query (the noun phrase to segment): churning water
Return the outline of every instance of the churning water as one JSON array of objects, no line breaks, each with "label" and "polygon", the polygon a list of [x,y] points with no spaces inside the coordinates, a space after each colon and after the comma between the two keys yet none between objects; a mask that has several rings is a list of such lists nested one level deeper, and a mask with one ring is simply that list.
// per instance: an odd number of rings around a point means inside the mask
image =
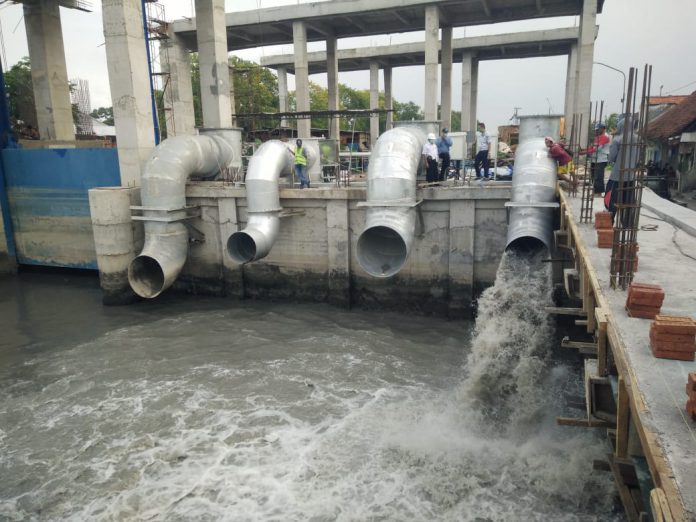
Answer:
[{"label": "churning water", "polygon": [[497,284],[483,294],[477,324],[386,314],[342,311],[323,306],[255,304],[192,298],[143,303],[128,308],[104,309],[98,303],[98,289],[77,281],[58,282],[45,276],[23,276],[19,282],[0,283],[2,338],[0,354],[0,519],[139,520],[602,520],[612,510],[614,493],[609,477],[592,471],[592,460],[603,456],[602,444],[588,431],[555,427],[554,416],[563,413],[562,393],[578,393],[577,370],[550,359],[553,329],[540,310],[549,298],[548,275],[540,262],[509,256],[502,261]]}]

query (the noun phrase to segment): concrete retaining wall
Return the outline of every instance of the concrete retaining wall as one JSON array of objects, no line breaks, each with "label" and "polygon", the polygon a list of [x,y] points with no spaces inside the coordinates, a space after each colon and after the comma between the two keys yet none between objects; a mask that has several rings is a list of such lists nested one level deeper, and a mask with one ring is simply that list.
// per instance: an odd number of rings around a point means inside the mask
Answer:
[{"label": "concrete retaining wall", "polygon": [[504,249],[507,229],[505,203],[510,197],[510,186],[501,184],[455,188],[430,188],[419,191],[423,221],[417,228],[413,249],[407,263],[398,275],[389,279],[375,279],[362,270],[355,257],[356,242],[365,222],[365,209],[356,205],[366,197],[364,188],[322,188],[306,190],[281,189],[281,205],[290,216],[281,219],[280,234],[270,254],[262,260],[242,266],[235,264],[226,253],[226,240],[232,233],[243,228],[247,220],[245,192],[243,188],[216,182],[194,182],[187,185],[187,204],[201,206],[201,217],[190,221],[195,236],[200,231],[205,240],[190,243],[188,260],[174,287],[181,291],[249,298],[314,301],[364,308],[403,310],[454,317],[470,316],[472,299],[484,288],[493,283],[500,258]]}]

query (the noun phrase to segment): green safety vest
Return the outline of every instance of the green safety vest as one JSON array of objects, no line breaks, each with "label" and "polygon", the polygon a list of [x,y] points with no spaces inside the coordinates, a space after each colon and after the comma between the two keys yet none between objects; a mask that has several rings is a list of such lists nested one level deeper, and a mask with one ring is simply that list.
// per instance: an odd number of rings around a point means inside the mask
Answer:
[{"label": "green safety vest", "polygon": [[303,147],[296,147],[295,150],[295,164],[297,165],[301,165],[306,166],[307,164],[307,160],[304,153]]}]

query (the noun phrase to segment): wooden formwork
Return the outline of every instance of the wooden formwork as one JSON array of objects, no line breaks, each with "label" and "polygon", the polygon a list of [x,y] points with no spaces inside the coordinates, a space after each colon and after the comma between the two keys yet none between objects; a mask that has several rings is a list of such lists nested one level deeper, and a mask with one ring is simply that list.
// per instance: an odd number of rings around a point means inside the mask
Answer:
[{"label": "wooden formwork", "polygon": [[[596,364],[586,365],[586,383],[587,419],[558,419],[559,424],[601,428],[605,428],[614,451],[608,456],[609,466],[614,475],[622,502],[630,520],[642,520],[650,509],[654,521],[684,521],[688,519],[684,505],[665,454],[657,440],[657,436],[644,421],[649,413],[638,387],[637,379],[627,359],[626,350],[611,309],[603,291],[587,250],[580,233],[566,194],[560,191],[560,229],[556,234],[557,246],[568,249],[573,256],[574,268],[569,270],[579,286],[577,294],[582,300],[582,308],[574,309],[578,318],[576,324],[583,325],[594,338]],[[636,462],[644,457],[653,486],[648,498],[639,499],[635,489],[631,489],[630,484],[641,474]],[[614,418],[604,410],[611,409],[598,404],[606,404],[606,384],[612,386],[616,404]],[[590,349],[585,355],[594,358]]]}]

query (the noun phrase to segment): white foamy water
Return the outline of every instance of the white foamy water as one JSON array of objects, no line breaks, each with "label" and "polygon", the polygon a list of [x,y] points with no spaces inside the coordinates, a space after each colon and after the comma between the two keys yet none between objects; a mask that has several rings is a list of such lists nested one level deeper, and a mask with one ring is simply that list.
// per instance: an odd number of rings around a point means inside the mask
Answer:
[{"label": "white foamy water", "polygon": [[[171,307],[172,316],[148,321],[142,309],[133,308],[130,325],[111,329],[91,340],[71,345],[68,338],[53,348],[15,353],[0,370],[0,519],[7,520],[509,520],[605,520],[614,496],[610,476],[593,473],[591,461],[604,453],[602,445],[590,432],[556,427],[552,417],[564,410],[558,396],[580,389],[576,370],[547,360],[549,346],[530,348],[528,340],[552,335],[547,321],[522,315],[529,329],[508,346],[503,330],[514,323],[497,304],[518,302],[515,291],[528,300],[542,298],[520,285],[536,276],[513,270],[483,296],[474,340],[468,323],[360,312],[350,313],[317,306],[254,305],[223,310],[186,311],[196,302]],[[510,385],[497,395],[495,381],[503,378]],[[495,317],[506,326],[492,327]]]}]

